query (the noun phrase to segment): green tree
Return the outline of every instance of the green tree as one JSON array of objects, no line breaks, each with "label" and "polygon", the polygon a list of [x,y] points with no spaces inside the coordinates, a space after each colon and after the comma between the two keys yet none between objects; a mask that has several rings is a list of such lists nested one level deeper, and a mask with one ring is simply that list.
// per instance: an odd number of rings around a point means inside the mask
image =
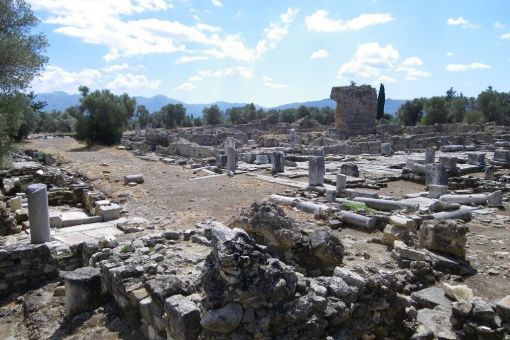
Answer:
[{"label": "green tree", "polygon": [[203,115],[205,120],[208,125],[216,125],[221,123],[222,117],[222,113],[218,106],[218,105],[215,104],[209,107],[205,107],[203,110]]},{"label": "green tree", "polygon": [[425,104],[425,114],[423,118],[423,122],[427,125],[440,124],[447,123],[448,121],[447,103],[444,97],[436,96],[428,99]]},{"label": "green tree", "polygon": [[447,105],[448,114],[447,112],[448,122],[454,123],[458,123],[463,121],[469,104],[468,99],[462,95],[462,93],[458,96],[456,96],[448,100]]},{"label": "green tree", "polygon": [[163,125],[166,128],[174,128],[182,125],[186,115],[186,108],[181,104],[167,104],[160,109],[160,114],[159,115]]},{"label": "green tree", "polygon": [[233,108],[228,108],[225,113],[228,120],[234,125],[244,122],[243,120],[242,122],[242,115],[243,113],[241,108],[237,107],[231,107]]},{"label": "green tree", "polygon": [[300,105],[296,111],[295,115],[295,119],[299,119],[304,117],[307,116],[310,118],[311,118],[311,114],[309,109],[307,106],[303,105]]},{"label": "green tree", "polygon": [[80,99],[80,114],[76,122],[76,139],[85,141],[90,144],[96,143],[100,144],[109,145],[118,144],[121,140],[122,134],[135,110],[136,102],[134,98],[131,98],[126,94],[119,96],[112,93],[108,90],[105,90],[90,92],[87,87],[80,87],[80,91],[83,95]]},{"label": "green tree", "polygon": [[411,101],[407,101],[398,109],[397,116],[401,124],[405,126],[413,126],[417,124],[421,119],[423,115],[423,100],[416,98]]},{"label": "green tree", "polygon": [[193,118],[193,126],[202,126],[203,122],[201,117],[197,117]]},{"label": "green tree", "polygon": [[151,117],[149,112],[144,105],[138,105],[136,109],[136,117],[141,127],[146,127],[149,122],[151,121]]},{"label": "green tree", "polygon": [[[17,138],[26,134],[27,128],[31,128],[31,124],[35,123],[31,103],[30,96],[20,93],[27,88],[34,77],[38,75],[48,61],[47,57],[43,55],[48,44],[44,34],[32,32],[38,21],[26,0],[1,0],[0,5],[0,165],[4,163],[13,138]],[[33,119],[28,121],[25,119]]]},{"label": "green tree", "polygon": [[38,75],[48,61],[47,57],[43,55],[45,49],[48,45],[46,38],[42,33],[32,33],[32,29],[37,25],[39,21],[32,11],[29,4],[24,0],[1,0],[0,6],[0,92],[10,94],[26,89],[34,77]]},{"label": "green tree", "polygon": [[279,114],[279,120],[280,122],[289,123],[293,123],[295,119],[295,109],[289,108],[290,109],[285,109],[280,111]]},{"label": "green tree", "polygon": [[476,102],[476,106],[478,110],[480,110],[485,120],[489,122],[494,122],[499,125],[510,125],[510,93],[499,92],[494,90],[490,85],[486,90],[481,92],[478,96]]},{"label": "green tree", "polygon": [[384,115],[385,97],[385,88],[383,84],[381,82],[377,99],[377,119],[382,119]]}]

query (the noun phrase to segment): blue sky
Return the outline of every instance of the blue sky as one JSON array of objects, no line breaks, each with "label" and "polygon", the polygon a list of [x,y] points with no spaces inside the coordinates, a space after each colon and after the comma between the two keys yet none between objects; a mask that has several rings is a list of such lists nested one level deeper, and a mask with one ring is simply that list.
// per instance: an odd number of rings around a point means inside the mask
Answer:
[{"label": "blue sky", "polygon": [[310,1],[230,0],[28,0],[42,22],[38,28],[46,34],[50,44],[47,51],[50,61],[45,71],[33,84],[33,89],[38,93],[60,90],[73,93],[81,83],[93,89],[110,88],[113,92],[147,96],[160,94],[190,103],[206,103],[221,100],[233,102],[253,102],[266,106],[328,98],[332,86],[349,84],[351,80],[359,84],[370,84],[378,88],[380,81],[385,84],[387,98],[402,99],[443,94],[451,86],[469,96],[475,96],[489,85],[500,91],[510,91],[510,0],[477,1],[473,0],[428,1],[364,0]]}]

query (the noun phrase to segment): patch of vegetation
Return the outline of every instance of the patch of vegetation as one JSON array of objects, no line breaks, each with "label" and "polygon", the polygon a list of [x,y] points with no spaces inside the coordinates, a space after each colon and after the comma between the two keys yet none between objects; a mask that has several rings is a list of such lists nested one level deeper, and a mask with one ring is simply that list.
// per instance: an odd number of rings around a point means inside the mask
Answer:
[{"label": "patch of vegetation", "polygon": [[127,253],[132,251],[131,245],[127,244],[125,244],[120,247],[120,253]]},{"label": "patch of vegetation", "polygon": [[365,213],[371,213],[375,212],[375,210],[369,207],[368,207],[363,203],[346,203],[342,206],[346,209],[352,211],[356,213],[364,212]]}]

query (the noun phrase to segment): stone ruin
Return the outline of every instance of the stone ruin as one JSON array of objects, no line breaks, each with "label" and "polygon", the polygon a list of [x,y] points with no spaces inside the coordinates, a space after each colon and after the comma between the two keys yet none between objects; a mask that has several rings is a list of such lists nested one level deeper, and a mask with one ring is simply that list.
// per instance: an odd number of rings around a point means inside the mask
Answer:
[{"label": "stone ruin", "polygon": [[[274,118],[234,127],[224,126],[172,130],[150,129],[125,138],[123,149],[132,149],[139,158],[175,166],[182,166],[193,180],[205,181],[214,178],[235,182],[239,177],[286,186],[259,202],[250,202],[226,224],[207,220],[188,227],[154,231],[152,222],[134,217],[91,185],[87,176],[60,167],[56,158],[34,152],[18,156],[11,169],[1,172],[0,232],[4,235],[0,240],[0,299],[0,310],[18,300],[26,320],[35,320],[37,313],[24,291],[33,290],[41,300],[49,295],[64,306],[53,320],[60,328],[86,318],[110,303],[128,324],[135,338],[160,339],[472,339],[506,339],[510,333],[510,297],[504,287],[494,296],[485,297],[478,280],[488,287],[508,280],[510,275],[507,230],[510,226],[510,132],[507,126],[454,124],[408,127],[375,124],[375,90],[368,86],[333,88],[332,95],[338,103],[337,135],[324,127],[313,129],[299,125],[275,123]],[[134,174],[123,177],[125,186],[143,186],[147,174]]]},{"label": "stone ruin", "polygon": [[368,85],[358,86],[350,85],[352,86],[332,87],[330,98],[337,103],[335,114],[335,129],[330,131],[333,134],[338,137],[344,138],[355,135],[363,135],[375,133],[375,124],[377,113],[377,94],[375,89]]}]

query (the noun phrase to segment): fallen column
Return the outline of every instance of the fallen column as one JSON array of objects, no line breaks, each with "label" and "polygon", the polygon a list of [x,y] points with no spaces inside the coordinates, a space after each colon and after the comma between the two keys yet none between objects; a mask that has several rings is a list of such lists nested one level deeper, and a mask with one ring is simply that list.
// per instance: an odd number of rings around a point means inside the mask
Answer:
[{"label": "fallen column", "polygon": [[134,175],[128,175],[124,176],[124,184],[126,185],[130,183],[135,183],[140,184],[144,183],[144,179],[142,174],[136,174]]},{"label": "fallen column", "polygon": [[270,196],[270,200],[278,204],[295,207],[300,210],[305,212],[312,213],[320,213],[318,214],[326,213],[332,210],[329,206],[323,204],[319,204],[307,201],[303,201],[299,199],[275,194]]},{"label": "fallen column", "polygon": [[51,238],[50,231],[47,188],[45,184],[33,184],[28,186],[27,190],[28,210],[30,229],[31,243],[38,244],[49,242]]},{"label": "fallen column", "polygon": [[447,194],[449,195],[444,195],[439,198],[440,202],[447,203],[470,204],[480,204],[485,205],[487,204],[488,196],[485,194],[474,194],[468,195],[470,194],[459,195]]},{"label": "fallen column", "polygon": [[391,211],[396,210],[407,209],[415,211],[418,210],[419,206],[418,204],[411,204],[388,200],[371,198],[361,197],[355,197],[354,201],[365,203],[369,207],[377,210],[386,211]]},{"label": "fallen column", "polygon": [[472,214],[470,209],[466,207],[461,207],[460,209],[452,211],[447,211],[435,213],[431,215],[434,219],[441,220],[454,219],[458,219],[466,221],[470,221],[472,218]]},{"label": "fallen column", "polygon": [[405,228],[409,231],[412,232],[416,233],[417,228],[417,224],[415,220],[412,219],[402,215],[393,215],[389,217],[389,223],[398,227]]},{"label": "fallen column", "polygon": [[376,217],[370,217],[358,214],[349,211],[341,210],[337,215],[341,221],[348,225],[351,225],[356,227],[360,227],[367,230],[373,230],[376,226]]}]

